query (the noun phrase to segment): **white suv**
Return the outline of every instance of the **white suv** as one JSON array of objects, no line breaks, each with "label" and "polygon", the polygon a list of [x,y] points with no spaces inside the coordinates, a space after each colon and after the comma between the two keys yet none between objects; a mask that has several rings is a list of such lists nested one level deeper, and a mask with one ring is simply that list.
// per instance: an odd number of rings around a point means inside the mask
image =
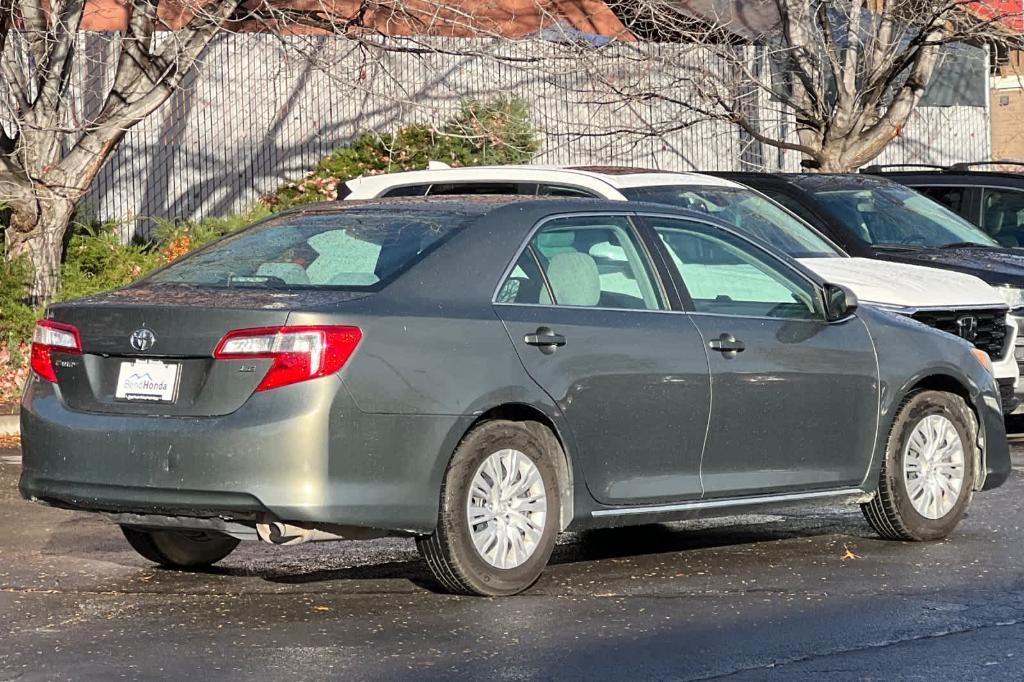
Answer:
[{"label": "white suv", "polygon": [[861,302],[882,307],[937,327],[944,319],[967,315],[991,325],[975,343],[990,355],[1004,406],[1012,412],[1021,401],[1017,393],[1020,373],[1013,352],[1018,327],[1005,316],[1009,306],[995,289],[976,277],[944,270],[847,256],[841,249],[796,216],[758,192],[729,180],[696,173],[665,172],[613,167],[566,168],[524,165],[452,168],[432,162],[430,169],[360,177],[349,181],[339,190],[339,198],[350,200],[382,197],[463,194],[500,194],[589,197],[623,201],[640,200],[687,208],[716,217],[796,258],[827,281],[849,287]]}]

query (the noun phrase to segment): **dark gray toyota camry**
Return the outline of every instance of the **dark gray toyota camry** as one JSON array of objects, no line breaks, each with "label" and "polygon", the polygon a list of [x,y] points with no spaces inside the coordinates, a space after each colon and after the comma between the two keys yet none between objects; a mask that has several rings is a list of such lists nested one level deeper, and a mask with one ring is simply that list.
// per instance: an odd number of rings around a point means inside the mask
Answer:
[{"label": "dark gray toyota camry", "polygon": [[34,334],[31,377],[22,405],[23,496],[45,504],[107,514],[141,555],[164,566],[193,568],[215,563],[248,538],[279,544],[387,535],[413,536],[438,582],[451,591],[490,595],[518,593],[538,579],[560,531],[685,519],[801,503],[860,504],[869,523],[884,537],[916,541],[943,538],[956,527],[974,492],[999,486],[1009,474],[1008,449],[988,357],[964,341],[900,316],[862,307],[843,288],[823,283],[798,263],[704,215],[637,203],[499,197],[399,200],[305,207],[247,227],[120,290],[51,307]]}]

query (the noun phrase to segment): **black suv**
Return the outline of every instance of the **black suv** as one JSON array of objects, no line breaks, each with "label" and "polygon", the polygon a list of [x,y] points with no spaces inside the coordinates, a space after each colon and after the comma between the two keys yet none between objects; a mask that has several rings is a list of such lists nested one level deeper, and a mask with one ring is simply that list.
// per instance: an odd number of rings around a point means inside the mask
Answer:
[{"label": "black suv", "polygon": [[[1003,297],[1019,330],[1024,328],[1024,250],[1006,248],[973,224],[941,205],[898,183],[871,175],[839,174],[787,174],[720,172],[711,174],[725,177],[758,190],[792,211],[839,244],[851,255],[953,270],[976,276],[994,287]],[[1014,356],[1024,375],[1024,335],[1018,335]]]},{"label": "black suv", "polygon": [[[980,227],[1002,245],[1010,247],[1024,246],[1024,162],[995,161],[957,164],[946,167],[915,164],[894,166],[870,166],[861,171],[890,179],[912,188],[949,208]],[[1007,166],[1017,166],[1022,173],[1004,171]],[[976,170],[982,167],[990,167],[995,170]],[[907,170],[890,170],[898,168]]]}]

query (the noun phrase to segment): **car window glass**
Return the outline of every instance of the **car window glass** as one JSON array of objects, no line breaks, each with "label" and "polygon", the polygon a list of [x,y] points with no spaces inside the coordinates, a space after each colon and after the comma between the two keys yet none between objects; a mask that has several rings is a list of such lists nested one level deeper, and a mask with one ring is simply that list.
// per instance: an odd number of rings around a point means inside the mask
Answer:
[{"label": "car window glass", "polygon": [[940,204],[908,188],[896,184],[844,189],[814,189],[814,195],[842,224],[862,241],[872,245],[927,248],[962,243],[994,245],[994,241],[980,229]]},{"label": "car window glass", "polygon": [[[541,286],[530,290],[537,292],[537,303],[573,306],[655,310],[663,308],[663,302],[652,277],[650,268],[627,218],[618,216],[560,218],[547,222],[531,239],[530,246],[544,272],[551,293]],[[524,287],[523,283],[510,286],[506,280],[501,290],[506,298],[512,294],[506,286]],[[529,277],[529,268],[521,267],[522,271]],[[515,267],[509,279],[515,279]],[[521,257],[516,268],[524,264]]]},{"label": "car window glass", "polygon": [[496,303],[551,304],[551,297],[538,264],[532,248],[528,247],[522,253],[506,279],[502,284],[495,299]]},{"label": "car window glass", "polygon": [[540,185],[538,194],[542,196],[558,196],[575,197],[594,198],[596,195],[590,191],[579,188],[566,186],[554,185]]},{"label": "car window glass", "polygon": [[816,217],[800,201],[786,193],[781,191],[770,189],[762,189],[761,191],[774,201],[790,211],[810,224],[814,226],[817,222]]},{"label": "car window glass", "polygon": [[982,203],[982,228],[999,243],[1004,246],[1015,247],[1024,245],[1024,192],[1011,189],[1003,189],[987,188],[983,190]]},{"label": "car window glass", "polygon": [[723,231],[695,222],[651,217],[647,219],[662,241],[690,296],[697,312],[720,314],[797,319],[822,319],[817,289],[814,285],[758,249]]},{"label": "car window glass", "polygon": [[841,253],[812,228],[762,194],[747,188],[728,187],[660,185],[622,189],[628,199],[667,204],[706,214],[730,224],[746,235],[756,238],[793,257],[800,258],[838,257]]},{"label": "car window glass", "polygon": [[960,215],[964,215],[965,188],[956,186],[932,186],[928,187],[914,186],[915,190],[928,197],[928,198],[941,204]]},{"label": "car window glass", "polygon": [[154,273],[147,281],[154,283],[174,283],[243,288],[372,288],[395,276],[419,260],[443,239],[462,228],[474,215],[463,216],[441,209],[435,212],[373,211],[352,209],[333,213],[289,216],[246,228],[204,249],[189,255]]},{"label": "car window glass", "polygon": [[424,196],[426,193],[429,185],[425,184],[421,184],[419,185],[411,185],[393,188],[381,194],[380,197],[395,197],[418,196]]},{"label": "car window glass", "polygon": [[514,195],[521,194],[518,183],[447,183],[431,185],[428,195]]}]

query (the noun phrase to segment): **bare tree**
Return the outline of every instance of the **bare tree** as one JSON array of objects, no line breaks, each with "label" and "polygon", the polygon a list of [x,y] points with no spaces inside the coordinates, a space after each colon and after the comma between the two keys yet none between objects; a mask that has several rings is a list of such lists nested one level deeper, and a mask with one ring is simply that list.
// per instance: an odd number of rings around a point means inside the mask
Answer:
[{"label": "bare tree", "polygon": [[89,87],[103,90],[86,94],[95,105],[85,112],[74,95],[74,72],[89,58],[82,56],[82,24],[88,0],[0,0],[0,214],[6,213],[5,250],[7,259],[29,258],[34,272],[32,299],[48,301],[57,290],[63,242],[69,221],[100,169],[128,131],[153,113],[181,87],[189,73],[198,68],[205,48],[221,33],[239,30],[292,34],[286,45],[311,63],[319,61],[320,43],[298,39],[305,32],[345,34],[357,48],[372,51],[424,49],[414,44],[401,47],[382,40],[388,35],[502,36],[535,29],[531,24],[524,28],[518,15],[484,4],[481,16],[474,15],[473,2],[444,3],[433,0],[361,0],[357,3],[334,0],[123,0],[127,28],[113,37],[115,48],[101,68],[113,77],[89,80]]},{"label": "bare tree", "polygon": [[77,39],[86,0],[0,0],[0,201],[9,213],[9,226],[5,233],[7,258],[29,257],[35,273],[32,295],[37,300],[48,300],[57,288],[63,236],[78,203],[103,164],[127,131],[155,110],[179,87],[209,42],[237,12],[242,0],[220,0],[197,12],[181,28],[163,31],[156,0],[133,0],[126,4],[128,15],[127,28],[120,37],[109,89],[96,95],[101,99],[96,114],[83,121],[73,111],[68,91],[76,61]]},{"label": "bare tree", "polygon": [[[507,40],[547,32],[548,47],[495,56],[569,88],[593,94],[589,104],[614,123],[604,130],[578,129],[578,135],[664,136],[708,121],[727,122],[754,143],[801,153],[809,165],[826,170],[851,170],[872,159],[903,130],[935,70],[943,45],[1004,40],[1000,12],[978,13],[968,0],[796,0],[726,0],[513,0],[508,4],[429,0],[362,0],[358,3],[329,0],[200,0],[172,5],[188,13],[172,17],[166,0],[124,0],[127,28],[116,36],[103,91],[87,93],[96,104],[90,112],[74,108],[72,72],[82,64],[78,51],[86,0],[0,0],[0,203],[7,210],[6,257],[29,257],[34,268],[33,298],[44,302],[57,291],[63,235],[78,203],[126,132],[159,108],[198,66],[205,47],[221,33],[239,29],[301,34],[296,27],[346,35],[367,54],[398,50],[488,59],[482,40],[457,49],[417,37],[439,35]],[[615,112],[639,104],[660,113],[638,130],[618,125]],[[324,59],[319,41],[292,35],[287,44],[311,62]],[[615,40],[595,40],[587,26]],[[575,16],[574,30],[565,30],[566,16]],[[401,44],[387,37],[396,33],[408,37]]]},{"label": "bare tree", "polygon": [[807,168],[841,172],[854,170],[878,156],[904,129],[936,71],[944,50],[955,44],[985,45],[1014,39],[1003,22],[1021,13],[1009,14],[973,0],[940,0],[936,3],[919,0],[734,0],[723,3],[706,0],[622,0],[614,5],[628,27],[644,41],[690,44],[703,56],[690,64],[668,63],[639,44],[633,48],[637,74],[659,73],[655,89],[648,78],[605,78],[594,72],[594,79],[623,100],[656,100],[676,106],[678,115],[653,127],[658,134],[709,120],[725,121],[740,128],[754,142],[800,153]]}]

